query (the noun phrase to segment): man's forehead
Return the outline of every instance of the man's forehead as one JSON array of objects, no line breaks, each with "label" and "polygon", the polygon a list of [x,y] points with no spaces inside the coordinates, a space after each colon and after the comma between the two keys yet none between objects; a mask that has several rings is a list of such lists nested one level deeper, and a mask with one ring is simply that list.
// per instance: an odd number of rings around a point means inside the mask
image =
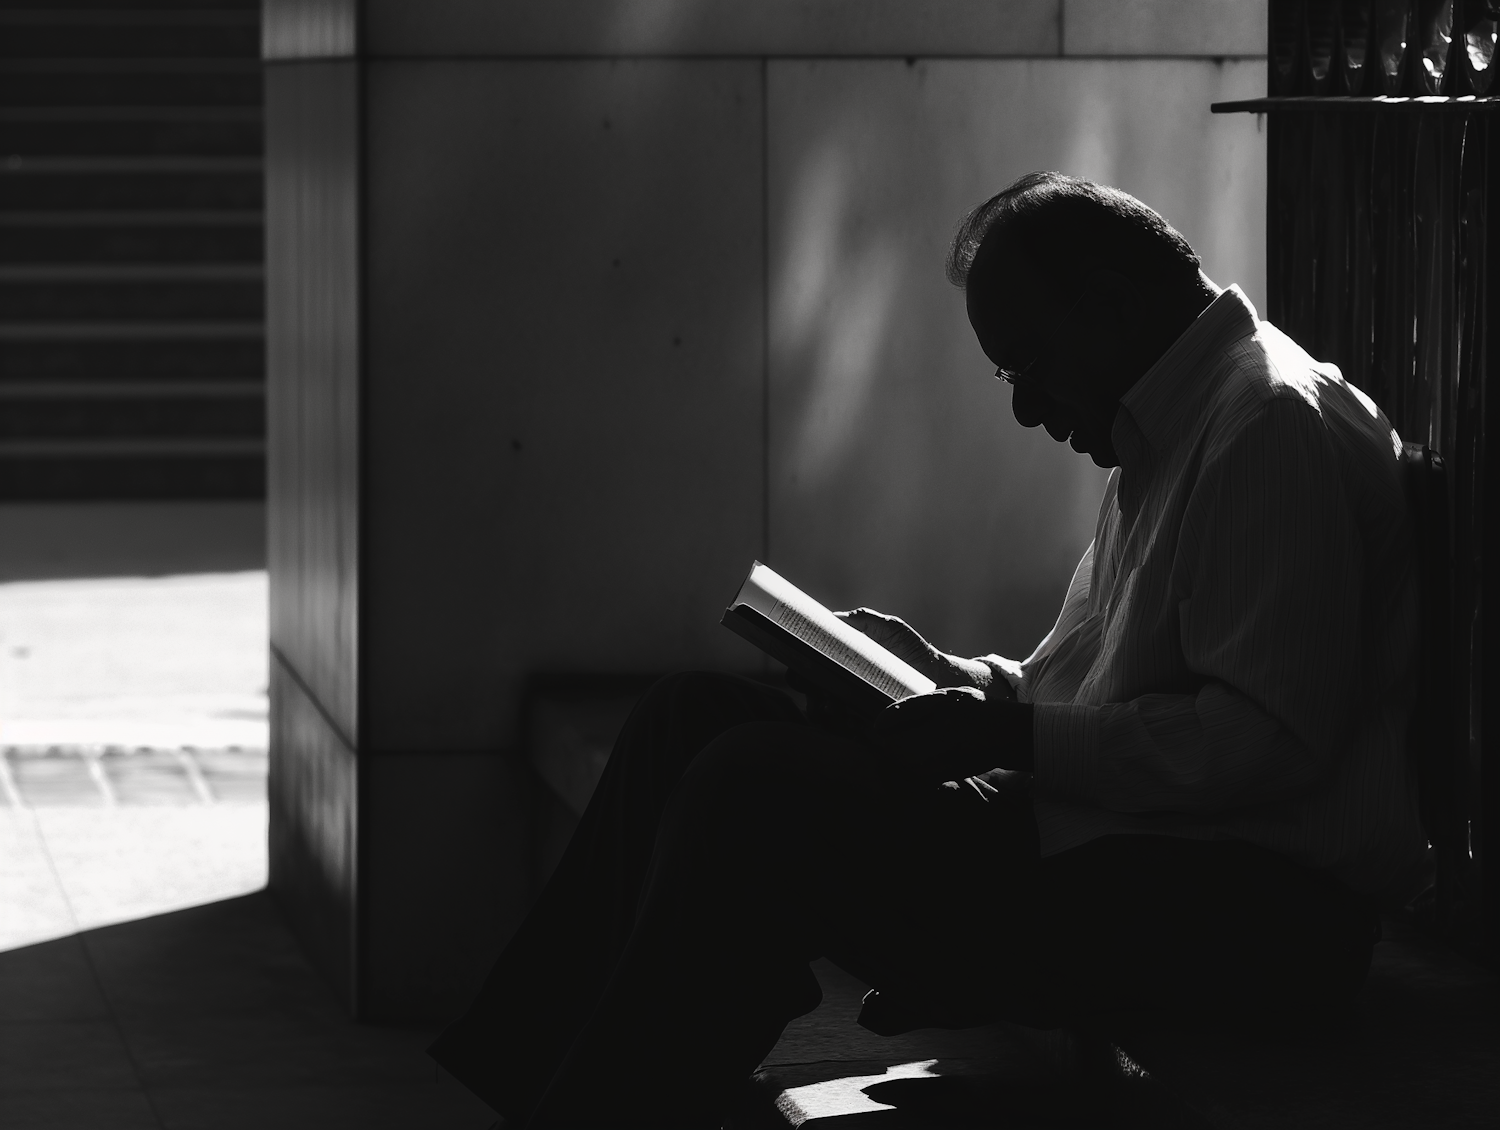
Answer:
[{"label": "man's forehead", "polygon": [[1018,308],[1027,311],[1034,311],[1044,306],[1050,286],[1037,267],[1032,256],[1006,227],[988,233],[975,256],[968,277],[971,315],[976,309],[985,310],[1012,311]]},{"label": "man's forehead", "polygon": [[1018,270],[997,272],[971,280],[965,295],[969,319],[986,344],[1001,344],[1024,341],[1031,336],[1036,323],[1047,310],[1044,293],[1035,278]]}]

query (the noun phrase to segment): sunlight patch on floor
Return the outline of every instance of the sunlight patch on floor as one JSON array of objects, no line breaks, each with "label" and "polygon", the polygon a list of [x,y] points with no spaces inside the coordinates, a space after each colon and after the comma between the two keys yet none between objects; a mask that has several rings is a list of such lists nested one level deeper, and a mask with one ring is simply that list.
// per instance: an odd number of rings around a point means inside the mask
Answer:
[{"label": "sunlight patch on floor", "polygon": [[262,571],[25,581],[0,584],[0,950],[20,947],[107,925],[246,894],[266,885],[267,577]]},{"label": "sunlight patch on floor", "polygon": [[235,573],[26,581],[0,584],[0,746],[88,745],[130,748],[266,748],[268,729],[267,686],[267,573],[258,570]]},{"label": "sunlight patch on floor", "polygon": [[41,942],[92,928],[190,907],[259,890],[266,882],[266,804],[261,802],[245,804],[97,808],[51,807],[0,810],[0,951]]},{"label": "sunlight patch on floor", "polygon": [[833,1079],[786,1090],[776,1099],[776,1108],[783,1118],[794,1127],[813,1120],[863,1114],[894,1109],[891,1105],[878,1102],[865,1093],[865,1089],[875,1084],[893,1080],[935,1077],[931,1069],[938,1061],[931,1059],[887,1067],[881,1074],[866,1074]]}]

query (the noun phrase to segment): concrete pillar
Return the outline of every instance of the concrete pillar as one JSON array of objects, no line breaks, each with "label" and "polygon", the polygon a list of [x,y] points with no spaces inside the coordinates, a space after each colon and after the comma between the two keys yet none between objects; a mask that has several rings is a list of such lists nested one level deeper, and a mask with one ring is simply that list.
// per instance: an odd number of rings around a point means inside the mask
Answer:
[{"label": "concrete pillar", "polygon": [[[442,1017],[460,1008],[534,896],[531,820],[540,794],[520,749],[523,689],[536,674],[761,668],[760,658],[716,621],[753,557],[760,555],[830,602],[886,605],[954,649],[1026,651],[1047,628],[1071,564],[1088,540],[1101,479],[1091,467],[1015,424],[941,272],[947,234],[963,210],[1029,168],[1062,167],[1115,182],[1164,208],[1210,256],[1210,272],[1259,288],[1264,156],[1252,120],[1209,119],[1209,100],[1261,93],[1264,64],[1206,57],[1260,53],[1264,23],[1187,35],[1169,19],[1175,47],[1109,53],[1109,6],[1048,0],[804,0],[312,1],[269,0],[266,6],[272,659],[272,885],[307,947],[361,1016]],[[1071,9],[1088,59],[1068,55],[1064,18]]]}]

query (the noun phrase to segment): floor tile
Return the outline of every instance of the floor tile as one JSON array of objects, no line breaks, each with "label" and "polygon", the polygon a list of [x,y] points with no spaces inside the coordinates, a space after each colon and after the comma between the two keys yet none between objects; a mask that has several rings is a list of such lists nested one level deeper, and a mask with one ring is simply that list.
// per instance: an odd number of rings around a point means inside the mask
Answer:
[{"label": "floor tile", "polygon": [[62,1089],[130,1088],[139,1084],[119,1031],[109,1021],[35,1021],[0,1023],[0,1092]]},{"label": "floor tile", "polygon": [[434,1078],[434,1063],[424,1053],[434,1034],[358,1025],[342,1017],[312,1016],[293,1010],[279,1010],[272,1001],[264,1011],[216,1016],[142,1017],[124,1021],[125,1039],[147,1087],[193,1087],[401,1086],[431,1085]]},{"label": "floor tile", "polygon": [[138,1016],[217,1015],[273,1008],[296,1009],[311,1015],[343,1020],[345,1015],[326,985],[317,977],[288,931],[268,894],[262,892],[92,931],[83,936],[106,997],[114,1011],[125,1023]]},{"label": "floor tile", "polygon": [[45,843],[34,813],[27,808],[0,810],[0,951],[64,936],[75,932],[76,922],[64,892],[49,861]]},{"label": "floor tile", "polygon": [[0,1017],[9,1022],[45,1020],[60,1021],[107,1019],[108,1013],[104,999],[99,990],[82,941],[76,935],[43,943],[0,952]]},{"label": "floor tile", "polygon": [[160,1130],[161,1125],[145,1093],[136,1089],[81,1089],[68,1091],[0,1092],[0,1125],[7,1130]]},{"label": "floor tile", "polygon": [[34,811],[57,874],[82,929],[158,914],[262,888],[266,880],[266,808],[253,805],[214,805],[189,807],[123,807],[100,810],[73,808],[41,808]]},{"label": "floor tile", "polygon": [[430,1084],[423,1087],[327,1087],[227,1089],[152,1089],[152,1101],[166,1130],[337,1130],[484,1130],[497,1118],[490,1108],[461,1088]]}]

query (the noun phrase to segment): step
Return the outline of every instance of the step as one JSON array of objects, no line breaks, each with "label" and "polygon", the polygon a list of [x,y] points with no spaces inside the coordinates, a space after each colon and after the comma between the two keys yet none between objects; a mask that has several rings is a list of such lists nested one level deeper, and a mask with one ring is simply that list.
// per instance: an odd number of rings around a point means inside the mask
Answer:
[{"label": "step", "polygon": [[144,10],[75,9],[39,4],[26,9],[0,9],[0,58],[229,57],[257,58],[260,50],[259,12],[238,10]]},{"label": "step", "polygon": [[265,462],[263,445],[243,441],[230,447],[226,441],[216,445],[203,444],[167,446],[160,444],[118,445],[115,449],[49,448],[10,452],[0,449],[0,501],[86,501],[226,499],[258,500],[265,498]]},{"label": "step", "polygon": [[64,396],[75,399],[148,399],[152,398],[225,399],[264,396],[264,382],[257,379],[195,379],[159,380],[115,378],[92,381],[54,377],[49,379],[33,381],[17,380],[0,380],[0,403],[53,398]]},{"label": "step", "polygon": [[184,340],[254,340],[263,338],[264,331],[260,321],[231,321],[142,319],[134,321],[81,321],[59,318],[54,320],[0,322],[0,342],[61,341],[106,341],[133,342]]},{"label": "step", "polygon": [[95,219],[52,214],[11,215],[0,215],[0,264],[55,263],[105,264],[110,263],[186,264],[191,262],[260,264],[264,249],[264,229],[258,212],[243,220],[220,216],[203,217],[195,212],[193,221],[165,219],[155,214]]},{"label": "step", "polygon": [[[0,382],[48,380],[62,378],[92,381],[105,380],[118,381],[191,379],[262,380],[266,368],[262,326],[257,323],[227,326],[216,336],[129,336],[108,333],[109,326],[91,325],[72,327],[56,324],[48,327],[52,336],[6,339],[0,329]],[[83,331],[69,335],[69,328]]]},{"label": "step", "polygon": [[0,166],[0,209],[11,223],[23,223],[25,212],[53,212],[72,209],[94,212],[136,210],[166,213],[177,211],[259,211],[263,199],[263,176],[257,164],[241,159],[220,162],[217,167],[201,161],[196,168],[182,164],[139,160],[114,164],[74,162],[71,168],[50,167],[39,161],[19,161],[10,167]]},{"label": "step", "polygon": [[139,59],[41,60],[13,59],[0,62],[0,105],[14,108],[104,105],[123,106],[261,106],[263,97],[262,70],[259,60]]},{"label": "step", "polygon": [[260,279],[234,279],[213,281],[185,279],[143,279],[136,281],[93,281],[63,279],[18,281],[0,278],[0,337],[17,326],[28,325],[44,330],[47,322],[74,322],[108,319],[114,322],[161,321],[191,324],[199,320],[225,322],[259,319],[263,314],[264,287]]},{"label": "step", "polygon": [[62,383],[49,395],[13,396],[8,389],[0,385],[0,450],[19,441],[122,439],[263,439],[265,432],[265,405],[263,388],[251,385],[237,394],[205,396],[163,394],[149,395],[133,389],[130,395],[78,395]]},{"label": "step", "polygon": [[67,107],[29,107],[0,109],[0,153],[27,156],[72,156],[135,155],[258,156],[264,146],[260,107],[136,106],[71,106]]},{"label": "step", "polygon": [[73,263],[39,262],[22,264],[0,263],[0,284],[19,283],[46,285],[65,283],[144,284],[172,282],[205,283],[229,282],[262,284],[264,271],[261,263],[227,263],[213,262],[179,263],[142,262],[122,263]]},{"label": "step", "polygon": [[235,458],[247,456],[263,456],[266,444],[260,439],[232,437],[129,437],[123,438],[108,437],[96,439],[0,439],[0,460],[62,460],[127,458],[172,459]]},{"label": "step", "polygon": [[102,12],[115,11],[134,12],[146,9],[155,12],[258,12],[261,6],[259,0],[55,0],[0,0],[0,11],[11,12],[63,11],[74,12]]}]

